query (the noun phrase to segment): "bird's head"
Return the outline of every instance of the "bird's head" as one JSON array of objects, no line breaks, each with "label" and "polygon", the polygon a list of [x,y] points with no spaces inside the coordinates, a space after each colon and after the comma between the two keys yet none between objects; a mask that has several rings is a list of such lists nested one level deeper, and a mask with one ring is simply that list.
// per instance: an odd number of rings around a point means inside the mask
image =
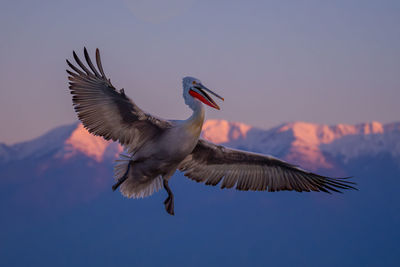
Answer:
[{"label": "bird's head", "polygon": [[222,100],[224,100],[224,98],[213,92],[202,84],[200,80],[193,77],[184,77],[183,80],[184,98],[188,105],[188,100],[190,100],[197,99],[205,104],[214,108],[220,110],[220,108],[215,102],[207,93],[207,92],[221,99]]}]

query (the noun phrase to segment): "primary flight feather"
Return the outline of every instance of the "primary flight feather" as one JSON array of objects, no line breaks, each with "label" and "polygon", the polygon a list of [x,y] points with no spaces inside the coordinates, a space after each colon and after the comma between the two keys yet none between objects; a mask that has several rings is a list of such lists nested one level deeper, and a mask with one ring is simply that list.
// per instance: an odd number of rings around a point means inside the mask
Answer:
[{"label": "primary flight feather", "polygon": [[129,98],[125,94],[123,89],[117,90],[106,76],[102,66],[99,50],[96,49],[96,67],[93,63],[85,47],[84,54],[87,67],[73,51],[76,66],[67,60],[67,64],[71,69],[67,70],[70,89],[75,110],[84,127],[91,133],[109,140],[117,141],[123,146],[125,151],[116,162],[114,173],[116,183],[112,186],[113,190],[119,188],[123,195],[131,198],[146,197],[164,187],[168,194],[168,198],[164,202],[166,210],[169,214],[174,215],[174,196],[168,185],[168,181],[177,169],[183,172],[190,179],[210,185],[221,184],[221,188],[235,188],[239,190],[276,191],[284,190],[338,192],[342,189],[355,189],[354,183],[345,178],[332,178],[312,173],[271,156],[242,151],[219,146],[199,138],[205,116],[204,104],[216,109],[220,109],[217,103],[212,99],[210,94],[224,101],[223,98],[206,87],[198,79],[191,77],[183,77],[183,97],[187,105],[193,110],[193,114],[186,120],[164,120],[144,112]]}]

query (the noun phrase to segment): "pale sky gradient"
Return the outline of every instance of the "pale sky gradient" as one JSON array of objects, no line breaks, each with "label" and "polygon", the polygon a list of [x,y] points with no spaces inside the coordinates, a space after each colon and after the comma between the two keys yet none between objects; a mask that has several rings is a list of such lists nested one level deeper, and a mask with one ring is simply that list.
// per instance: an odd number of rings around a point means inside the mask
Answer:
[{"label": "pale sky gradient", "polygon": [[170,1],[126,0],[100,1],[20,1],[2,0],[0,8],[0,126],[0,142],[12,143],[33,138],[54,127],[76,121],[67,86],[65,58],[72,59],[72,49],[82,55],[84,45],[93,54],[97,46],[101,49],[105,72],[118,88],[124,87],[127,94],[145,111],[166,118],[185,119],[191,112],[182,100],[181,77],[188,75],[198,77],[207,86],[226,98],[219,111],[208,109],[206,118],[217,118],[238,121],[264,128],[268,128],[285,122],[298,120],[328,124],[345,123],[357,123],[375,120],[385,122],[400,121],[400,0],[283,1],[218,1],[174,0]]}]

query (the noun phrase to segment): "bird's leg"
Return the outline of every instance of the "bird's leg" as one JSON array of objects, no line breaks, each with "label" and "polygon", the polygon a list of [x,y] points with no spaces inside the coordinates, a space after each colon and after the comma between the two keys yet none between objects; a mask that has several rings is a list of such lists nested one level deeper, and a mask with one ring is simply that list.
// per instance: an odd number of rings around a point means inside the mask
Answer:
[{"label": "bird's leg", "polygon": [[164,202],[166,211],[171,215],[174,215],[174,196],[171,190],[168,185],[168,180],[164,179],[163,182],[164,187],[168,194],[168,196],[166,200]]},{"label": "bird's leg", "polygon": [[112,186],[112,190],[115,191],[128,177],[128,173],[130,169],[131,162],[129,162],[128,167],[126,171],[122,177],[118,179],[116,183]]}]

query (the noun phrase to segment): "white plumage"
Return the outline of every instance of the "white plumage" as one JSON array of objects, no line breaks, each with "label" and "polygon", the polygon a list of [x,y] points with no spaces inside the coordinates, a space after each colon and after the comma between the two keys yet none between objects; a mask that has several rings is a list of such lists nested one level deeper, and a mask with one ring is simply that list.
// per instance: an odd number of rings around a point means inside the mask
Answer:
[{"label": "white plumage", "polygon": [[183,95],[185,102],[193,111],[192,116],[186,120],[162,120],[144,112],[130,99],[126,96],[123,89],[117,91],[105,74],[102,65],[98,48],[96,52],[96,67],[92,62],[85,47],[84,54],[87,65],[86,67],[73,51],[73,55],[78,67],[66,60],[71,70],[67,70],[74,107],[80,120],[88,131],[95,135],[101,136],[107,140],[118,141],[125,149],[126,154],[122,154],[116,164],[114,172],[116,183],[113,187],[114,191],[119,187],[122,194],[127,197],[134,198],[146,197],[157,191],[163,186],[168,193],[168,198],[164,201],[167,213],[174,214],[174,197],[168,185],[168,181],[177,169],[184,172],[185,176],[196,181],[211,185],[221,184],[222,188],[235,188],[239,190],[279,191],[283,190],[337,192],[341,189],[356,189],[353,183],[344,178],[331,178],[312,173],[270,156],[226,148],[206,141],[199,138],[205,116],[204,103],[219,110],[219,107],[208,93],[213,95],[223,100],[220,96],[205,87],[198,79],[186,76],[183,80]]}]

